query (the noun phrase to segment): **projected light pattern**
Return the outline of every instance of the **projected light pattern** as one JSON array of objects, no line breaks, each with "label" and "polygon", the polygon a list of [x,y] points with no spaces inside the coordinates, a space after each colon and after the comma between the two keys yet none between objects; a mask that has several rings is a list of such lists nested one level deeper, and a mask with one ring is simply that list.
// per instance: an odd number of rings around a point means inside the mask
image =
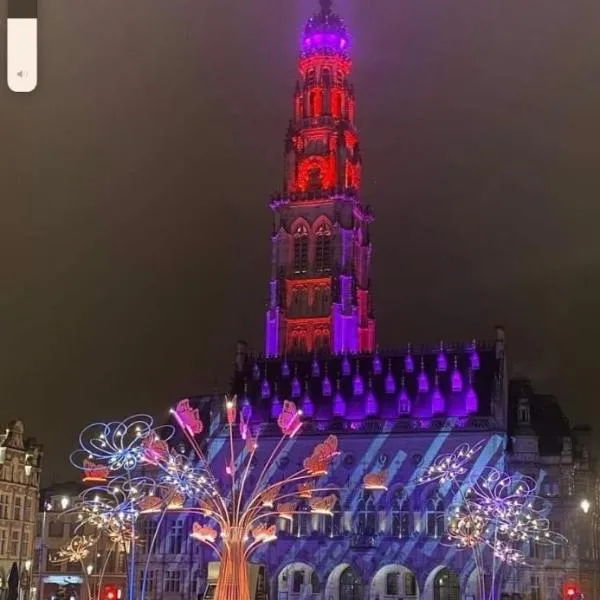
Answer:
[{"label": "projected light pattern", "polygon": [[[484,446],[484,441],[471,446],[463,443],[450,453],[439,457],[423,471],[418,480],[420,484],[438,482],[441,486],[450,485],[456,504],[448,511],[446,529],[446,541],[459,548],[468,548],[472,550],[476,568],[480,598],[494,598],[496,594],[495,583],[498,563],[516,566],[526,562],[522,549],[530,544],[545,545],[565,544],[567,540],[562,534],[552,531],[548,517],[552,507],[547,500],[537,495],[535,479],[518,475],[510,475],[496,468],[487,466],[475,476],[468,476],[469,464]],[[489,548],[492,554],[492,584],[486,591],[484,575],[485,571],[484,553]]]}]

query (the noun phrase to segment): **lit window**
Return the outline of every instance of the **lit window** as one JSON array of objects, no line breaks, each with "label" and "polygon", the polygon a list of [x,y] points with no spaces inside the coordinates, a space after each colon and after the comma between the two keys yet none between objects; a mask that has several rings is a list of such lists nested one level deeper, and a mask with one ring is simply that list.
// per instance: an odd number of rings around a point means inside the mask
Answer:
[{"label": "lit window", "polygon": [[392,535],[401,538],[405,538],[409,536],[410,532],[410,516],[408,500],[403,490],[401,490],[396,493],[392,502],[391,520],[392,528]]},{"label": "lit window", "polygon": [[309,247],[308,228],[304,225],[299,225],[294,232],[294,272],[298,274],[305,274],[308,270],[308,245]]},{"label": "lit window", "polygon": [[329,273],[331,270],[331,229],[325,225],[321,225],[316,234],[315,259],[315,267],[317,273]]},{"label": "lit window", "polygon": [[445,515],[443,502],[441,498],[434,498],[429,500],[427,505],[426,522],[427,533],[429,536],[439,538],[443,536],[445,523]]}]

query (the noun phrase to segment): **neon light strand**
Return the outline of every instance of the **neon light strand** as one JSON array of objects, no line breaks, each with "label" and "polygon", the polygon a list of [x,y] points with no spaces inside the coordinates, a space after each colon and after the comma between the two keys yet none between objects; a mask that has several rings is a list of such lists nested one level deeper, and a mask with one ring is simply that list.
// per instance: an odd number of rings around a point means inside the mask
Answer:
[{"label": "neon light strand", "polygon": [[[551,530],[548,516],[552,507],[550,503],[536,494],[536,482],[531,478],[518,475],[510,475],[492,467],[486,467],[476,476],[467,476],[469,466],[473,458],[485,446],[483,441],[472,446],[462,444],[449,454],[439,457],[422,472],[418,480],[422,484],[436,482],[445,487],[450,485],[455,502],[446,513],[445,543],[460,549],[472,549],[475,565],[479,596],[483,600],[492,600],[497,597],[497,572],[500,564],[516,567],[525,563],[524,547],[531,544],[544,545],[562,545],[567,543],[565,536]],[[486,590],[484,575],[484,554],[487,550],[492,552],[492,574],[490,588]]]},{"label": "neon light strand", "polygon": [[[152,417],[136,415],[123,421],[105,424],[96,423],[84,429],[80,437],[81,449],[72,454],[72,462],[88,475],[91,467],[96,473],[107,467],[109,472],[106,483],[84,491],[69,512],[78,514],[77,534],[84,527],[94,527],[97,540],[103,535],[116,544],[121,544],[129,559],[128,572],[129,600],[133,600],[135,589],[136,523],[142,514],[161,513],[159,525],[167,512],[195,514],[201,519],[194,523],[191,536],[212,549],[221,561],[215,600],[250,600],[248,561],[256,549],[277,539],[276,527],[269,521],[278,517],[290,519],[295,515],[299,498],[310,497],[313,513],[329,513],[335,503],[334,488],[317,486],[318,479],[327,474],[334,458],[339,454],[337,438],[332,435],[316,446],[298,471],[280,481],[272,482],[272,467],[286,442],[298,433],[302,425],[301,414],[293,402],[285,401],[277,422],[281,434],[254,485],[248,486],[248,476],[258,448],[258,432],[252,429],[248,407],[238,410],[236,397],[225,397],[225,430],[228,440],[227,464],[220,478],[215,475],[214,466],[202,451],[197,438],[205,429],[197,410],[190,406],[189,400],[182,400],[172,412],[175,422],[191,448],[191,453],[183,453],[168,445],[174,434],[173,427],[154,427]],[[146,573],[142,572],[142,600],[145,592]],[[320,492],[329,492],[328,497],[315,496]],[[138,474],[143,471],[152,473],[153,477]],[[152,552],[156,535],[147,553]]]}]

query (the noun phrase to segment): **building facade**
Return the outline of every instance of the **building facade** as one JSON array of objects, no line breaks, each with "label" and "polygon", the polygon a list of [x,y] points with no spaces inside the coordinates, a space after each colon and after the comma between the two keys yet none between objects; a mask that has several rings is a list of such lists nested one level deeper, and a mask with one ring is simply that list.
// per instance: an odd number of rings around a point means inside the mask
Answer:
[{"label": "building facade", "polygon": [[[267,545],[253,560],[265,567],[267,589],[271,600],[469,600],[477,596],[475,571],[471,553],[450,547],[443,541],[444,525],[452,498],[442,487],[416,485],[417,474],[439,456],[464,443],[484,445],[470,469],[474,477],[489,465],[536,478],[540,494],[552,500],[551,525],[571,540],[566,547],[527,547],[528,565],[502,572],[497,594],[516,600],[560,600],[570,590],[598,600],[597,477],[584,430],[572,430],[554,399],[535,394],[528,381],[509,382],[505,334],[499,326],[490,342],[444,343],[386,351],[377,349],[370,279],[372,213],[360,199],[361,161],[355,119],[355,96],[350,80],[349,34],[328,0],[321,0],[320,11],[309,20],[303,35],[293,112],[286,137],[283,193],[270,201],[274,222],[264,355],[252,355],[243,343],[238,344],[232,388],[261,438],[259,465],[277,437],[276,421],[285,399],[293,400],[303,411],[305,424],[300,435],[288,443],[277,462],[277,478],[294,471],[328,433],[338,436],[341,453],[330,475],[319,482],[336,490],[338,500],[332,515],[310,514],[308,501],[300,504],[295,519],[278,522],[278,542]],[[157,548],[149,563],[150,598],[191,599],[211,596],[211,553],[190,538],[191,520],[168,516],[163,522]],[[193,400],[211,424],[204,442],[216,465],[224,471],[223,400],[206,397]],[[365,474],[385,471],[387,490],[371,491],[362,485]],[[150,518],[143,525],[149,542],[158,524]]]},{"label": "building facade", "polygon": [[27,592],[31,585],[31,573],[37,509],[42,458],[42,447],[33,440],[24,438],[24,427],[22,421],[12,421],[0,437],[0,599],[8,594],[9,579],[12,571],[16,570],[19,576],[20,593]]},{"label": "building facade", "polygon": [[126,597],[126,555],[119,546],[104,538],[93,548],[83,562],[57,562],[56,558],[60,549],[65,547],[75,535],[91,535],[95,531],[76,529],[78,525],[77,514],[68,512],[83,489],[82,484],[66,483],[46,488],[41,493],[40,509],[37,518],[37,530],[35,558],[33,564],[33,578],[35,593],[31,600],[90,600],[94,598],[98,600],[119,600]]}]

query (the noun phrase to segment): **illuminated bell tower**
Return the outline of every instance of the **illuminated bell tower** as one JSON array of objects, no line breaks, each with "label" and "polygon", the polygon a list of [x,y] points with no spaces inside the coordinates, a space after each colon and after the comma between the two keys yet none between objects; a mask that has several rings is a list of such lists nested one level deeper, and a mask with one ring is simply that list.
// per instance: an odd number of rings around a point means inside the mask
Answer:
[{"label": "illuminated bell tower", "polygon": [[270,357],[307,352],[357,353],[374,351],[375,328],[370,287],[370,264],[372,251],[369,227],[373,219],[371,212],[359,199],[362,165],[355,122],[355,95],[348,78],[351,70],[348,33],[341,19],[332,11],[331,0],[320,0],[321,10],[308,21],[304,31],[299,62],[299,75],[294,96],[294,109],[285,140],[283,194],[271,200],[270,206],[274,214],[274,226],[272,238],[272,267],[266,325],[265,353]]}]

